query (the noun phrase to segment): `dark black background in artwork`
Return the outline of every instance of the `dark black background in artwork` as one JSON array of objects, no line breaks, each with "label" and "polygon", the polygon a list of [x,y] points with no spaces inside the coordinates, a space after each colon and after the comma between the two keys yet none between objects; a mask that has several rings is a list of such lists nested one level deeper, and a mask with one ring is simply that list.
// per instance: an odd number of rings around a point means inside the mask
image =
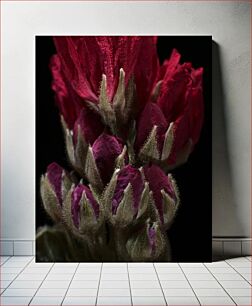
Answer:
[{"label": "dark black background in artwork", "polygon": [[[174,223],[170,229],[168,235],[171,245],[173,260],[183,262],[211,261],[212,255],[212,139],[211,130],[212,118],[211,95],[211,64],[212,36],[163,36],[158,38],[158,52],[161,62],[170,55],[173,48],[176,48],[182,55],[181,62],[187,61],[192,62],[194,67],[204,67],[204,83],[205,117],[204,124],[200,140],[196,146],[187,163],[172,172],[177,182],[180,191],[181,199],[181,205]],[[39,191],[39,182],[41,174],[44,173],[48,164],[55,161],[64,167],[69,168],[66,156],[64,141],[59,118],[58,110],[54,101],[54,95],[51,89],[51,75],[48,66],[51,55],[55,53],[55,49],[51,37],[41,36],[37,36],[36,39],[36,228],[45,224],[52,224],[42,207]]]}]

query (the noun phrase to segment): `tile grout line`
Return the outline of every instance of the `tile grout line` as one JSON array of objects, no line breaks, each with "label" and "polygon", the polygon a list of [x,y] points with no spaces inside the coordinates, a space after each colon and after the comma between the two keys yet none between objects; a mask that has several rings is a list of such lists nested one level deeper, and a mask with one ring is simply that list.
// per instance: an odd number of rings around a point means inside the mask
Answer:
[{"label": "tile grout line", "polygon": [[191,284],[189,280],[186,275],[186,274],[183,269],[178,262],[178,265],[180,268],[186,279],[189,284],[190,287],[199,303],[199,305],[202,305],[197,295],[194,290],[194,289]]},{"label": "tile grout line", "polygon": [[103,266],[103,262],[101,265],[100,271],[100,275],[98,283],[97,293],[96,296],[95,305],[97,305],[98,299],[99,290],[100,286],[101,278]]},{"label": "tile grout line", "polygon": [[[1,273],[2,275],[1,270],[5,263],[9,261],[11,257],[14,257],[12,256],[8,256],[7,260],[2,263],[1,262],[0,269],[0,286],[2,281],[1,278]],[[3,292],[1,292],[0,295],[1,296],[4,291],[7,289],[11,283],[3,290]],[[2,257],[4,257],[3,255]]]},{"label": "tile grout line", "polygon": [[[0,267],[1,267],[13,257],[15,256],[5,256],[9,258],[8,259],[2,263],[1,263]],[[4,257],[3,255],[2,257]]]},{"label": "tile grout line", "polygon": [[65,299],[68,291],[72,282],[75,275],[80,264],[81,263],[78,263],[76,268],[70,281],[67,289],[64,296],[62,301],[61,304],[62,306],[63,304]]},{"label": "tile grout line", "polygon": [[219,281],[207,266],[203,263],[203,264],[210,273],[215,279],[219,284],[223,290],[224,290],[234,303],[236,306],[237,304],[233,298],[222,285]]},{"label": "tile grout line", "polygon": [[164,293],[163,288],[160,281],[158,273],[156,269],[156,267],[154,263],[153,262],[153,267],[155,271],[159,284],[161,290],[163,295],[164,300],[166,304],[167,306],[168,304]]},{"label": "tile grout line", "polygon": [[[12,258],[14,256],[8,256],[8,259],[2,263],[1,262],[0,269],[0,286],[2,281],[1,278],[1,273],[2,275],[1,270],[5,263],[9,261],[11,257]],[[8,288],[11,283],[5,288],[2,289],[4,289],[0,294],[1,297],[2,295],[7,288]],[[4,257],[3,255],[2,257]]]},{"label": "tile grout line", "polygon": [[[234,301],[232,297],[228,293],[225,289],[210,270],[204,263],[202,263],[210,273],[220,285],[223,290],[224,288],[224,290],[231,299],[233,301]],[[14,282],[19,275],[23,273],[23,270],[25,270],[33,260],[33,257],[18,274],[12,281],[8,286],[3,292]],[[69,288],[80,264],[79,262],[73,276],[71,280],[68,288],[62,302],[63,303],[67,294]],[[234,273],[236,273],[242,276],[239,271],[237,271],[232,265],[227,262],[226,262],[234,271]],[[96,300],[97,302],[98,295],[101,279],[102,268],[101,267],[100,274],[100,279],[97,293]],[[45,280],[41,281],[41,284],[32,298],[34,298],[37,292],[44,282]],[[45,279],[46,278],[53,267],[55,265],[53,264],[46,275]],[[128,262],[127,264],[128,275],[129,281],[129,285],[130,283],[130,279],[129,275]],[[16,257],[14,256],[10,256],[5,262],[5,263],[13,257]],[[154,267],[159,281],[158,273],[156,269],[156,266],[154,266]],[[189,280],[188,280],[186,276],[187,282],[191,285]],[[247,258],[248,262],[252,262]],[[246,279],[244,280],[248,283],[249,283]],[[160,284],[160,286],[162,290],[162,286]],[[131,291],[131,285],[130,287],[130,293]],[[131,302],[132,300],[132,294],[131,296]],[[181,270],[182,269],[180,265],[179,264]],[[198,296],[195,293],[196,297]],[[185,274],[183,270],[182,270],[184,274]],[[29,306],[31,302],[32,301],[30,301]],[[235,305],[237,305],[236,302]]]},{"label": "tile grout line", "polygon": [[35,292],[33,296],[28,304],[29,306],[30,304],[31,303],[33,299],[36,295],[39,289],[40,289],[46,278],[52,269],[55,264],[56,263],[53,263],[49,270],[46,274],[44,278],[42,279],[41,283]]},{"label": "tile grout line", "polygon": [[241,256],[247,260],[249,260],[247,261],[251,263],[251,260],[246,257],[248,256]]},{"label": "tile grout line", "polygon": [[[244,277],[243,276],[239,271],[235,269],[232,265],[227,262],[229,261],[224,261],[238,274],[249,284],[250,284],[251,287],[251,285],[249,281]],[[250,272],[251,274],[251,270],[250,268]]]},{"label": "tile grout line", "polygon": [[[2,297],[3,294],[16,279],[24,270],[30,263],[33,259],[32,257],[31,259],[20,271],[16,276],[4,290],[0,295]],[[12,257],[14,257],[13,255]]]},{"label": "tile grout line", "polygon": [[128,264],[127,262],[127,266],[128,280],[130,293],[131,303],[131,305],[133,305],[133,301],[131,287],[130,278]]}]

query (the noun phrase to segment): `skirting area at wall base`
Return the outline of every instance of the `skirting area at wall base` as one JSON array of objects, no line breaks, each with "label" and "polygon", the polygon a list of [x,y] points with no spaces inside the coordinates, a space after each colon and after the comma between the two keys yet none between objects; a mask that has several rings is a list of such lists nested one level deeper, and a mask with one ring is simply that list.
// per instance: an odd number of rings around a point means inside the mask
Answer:
[{"label": "skirting area at wall base", "polygon": [[5,240],[5,239],[0,241],[1,246],[0,251],[0,255],[3,256],[30,256],[35,255],[35,241],[33,240]]},{"label": "skirting area at wall base", "polygon": [[212,240],[212,250],[213,260],[220,260],[235,257],[246,256],[250,256],[252,255],[251,242],[252,238],[245,238],[225,237],[214,237]]},{"label": "skirting area at wall base", "polygon": [[[252,255],[251,244],[251,238],[236,238],[226,237],[222,238],[220,237],[214,237],[212,240],[212,252],[214,260],[223,259],[234,257],[247,256]],[[35,255],[35,241],[31,240],[1,240],[0,243],[1,244],[0,253],[1,256],[30,256]]]}]

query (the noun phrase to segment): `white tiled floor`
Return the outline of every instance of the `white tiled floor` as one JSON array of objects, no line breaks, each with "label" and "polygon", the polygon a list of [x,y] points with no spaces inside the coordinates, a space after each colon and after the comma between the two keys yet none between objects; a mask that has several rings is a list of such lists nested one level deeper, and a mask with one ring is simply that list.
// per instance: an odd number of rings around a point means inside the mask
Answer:
[{"label": "white tiled floor", "polygon": [[1,257],[1,288],[0,305],[89,305],[122,305],[126,306],[133,305],[222,305],[252,305],[251,296],[251,257],[244,257],[211,263],[122,263],[35,263],[34,257]]}]

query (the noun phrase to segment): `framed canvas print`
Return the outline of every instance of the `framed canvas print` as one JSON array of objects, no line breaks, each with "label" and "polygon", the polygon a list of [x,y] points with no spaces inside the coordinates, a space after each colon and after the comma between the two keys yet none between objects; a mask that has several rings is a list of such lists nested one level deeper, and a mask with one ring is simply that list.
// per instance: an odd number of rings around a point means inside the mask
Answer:
[{"label": "framed canvas print", "polygon": [[178,261],[183,262],[212,261],[212,204],[211,87],[211,64],[212,36],[36,36],[36,261],[43,262],[158,262]]}]

